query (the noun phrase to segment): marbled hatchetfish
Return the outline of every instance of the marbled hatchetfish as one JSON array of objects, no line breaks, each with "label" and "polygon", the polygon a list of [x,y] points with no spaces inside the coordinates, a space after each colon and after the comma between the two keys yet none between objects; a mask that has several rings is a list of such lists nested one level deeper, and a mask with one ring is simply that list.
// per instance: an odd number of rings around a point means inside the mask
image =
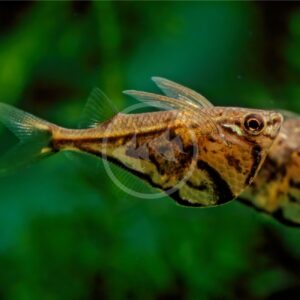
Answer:
[{"label": "marbled hatchetfish", "polygon": [[[283,119],[282,114],[274,111],[233,107],[220,107],[212,105],[206,98],[194,91],[164,78],[153,77],[154,82],[166,95],[162,95],[132,90],[123,92],[146,104],[162,108],[158,111],[132,114],[118,113],[104,121],[101,116],[101,109],[109,102],[98,88],[92,92],[84,111],[88,120],[86,128],[80,129],[67,129],[43,120],[6,104],[0,104],[0,121],[20,138],[20,143],[3,157],[0,163],[0,173],[4,174],[15,168],[64,150],[88,153],[118,165],[162,191],[171,191],[168,195],[182,205],[207,207],[225,203],[239,196],[254,181],[264,162],[268,155],[275,140],[279,143],[278,136],[282,139],[283,133],[279,134]],[[300,183],[289,180],[290,187]],[[254,193],[259,184],[249,190]],[[267,168],[273,168],[271,162]],[[295,197],[293,192],[289,198]]]}]

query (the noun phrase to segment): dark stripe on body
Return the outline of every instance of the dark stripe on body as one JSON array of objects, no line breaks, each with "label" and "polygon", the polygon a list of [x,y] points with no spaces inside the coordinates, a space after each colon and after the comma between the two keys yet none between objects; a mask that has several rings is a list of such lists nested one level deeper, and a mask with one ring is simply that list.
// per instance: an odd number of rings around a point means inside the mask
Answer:
[{"label": "dark stripe on body", "polygon": [[261,152],[262,150],[260,146],[258,145],[254,145],[251,152],[253,161],[252,166],[250,172],[245,181],[245,184],[248,185],[252,182],[251,181],[255,175],[255,174],[260,163],[262,158]]},{"label": "dark stripe on body", "polygon": [[[105,159],[110,162],[122,168],[132,174],[136,176],[144,181],[148,182],[152,187],[160,189],[162,192],[166,192],[166,195],[170,197],[174,200],[179,204],[184,206],[197,207],[201,207],[206,206],[200,203],[192,203],[187,200],[182,199],[180,195],[180,191],[178,189],[174,189],[174,190],[171,194],[167,193],[170,189],[169,187],[166,191],[162,186],[153,182],[151,176],[148,174],[140,172],[130,168],[125,165],[119,160],[113,157],[107,155],[103,156],[100,152],[92,150],[87,147],[81,147],[80,149],[103,159]],[[204,187],[200,186],[197,188],[200,190]]]},{"label": "dark stripe on body", "polygon": [[264,213],[266,216],[266,214],[271,216],[275,219],[282,224],[286,225],[290,227],[300,227],[300,224],[285,218],[283,212],[282,208],[278,208],[275,212],[271,213],[266,212],[264,209],[258,207],[253,205],[252,202],[244,198],[240,197],[237,199],[242,203],[247,206],[255,209],[256,211]]},{"label": "dark stripe on body", "polygon": [[187,201],[189,200],[182,199],[180,195],[180,191],[178,189],[171,194],[169,196],[176,201],[179,205],[191,207],[207,207],[207,205],[204,205],[200,203],[194,203]]},{"label": "dark stripe on body", "polygon": [[115,143],[119,141],[122,141],[124,145],[127,141],[128,141],[134,138],[138,138],[147,137],[148,135],[159,134],[169,130],[168,126],[167,128],[163,128],[144,132],[130,133],[125,134],[123,135],[107,137],[88,137],[80,136],[77,138],[73,136],[69,138],[57,139],[52,141],[53,147],[57,150],[59,150],[62,146],[67,145],[71,145],[75,146],[79,148],[84,143]]},{"label": "dark stripe on body", "polygon": [[285,218],[283,213],[283,209],[281,208],[277,209],[274,213],[270,214],[281,223],[288,226],[293,227],[300,227],[300,224],[292,221],[288,219]]},{"label": "dark stripe on body", "polygon": [[[160,189],[162,192],[166,192],[166,195],[170,197],[174,200],[179,204],[184,206],[197,207],[202,207],[203,205],[199,203],[192,203],[188,201],[181,198],[180,193],[178,189],[176,189],[171,193],[167,193],[167,191],[163,189],[163,187],[153,182],[151,176],[148,174],[143,173],[129,168],[122,163],[122,162],[115,158],[107,156],[103,157],[100,153],[91,151],[87,149],[83,149],[81,150],[86,151],[93,154],[114,164],[124,169],[125,170],[150,184],[152,187]],[[170,191],[170,188],[166,189]]]},{"label": "dark stripe on body", "polygon": [[291,194],[289,193],[287,193],[288,200],[292,203],[299,203],[298,199]]},{"label": "dark stripe on body", "polygon": [[207,190],[207,186],[204,184],[196,185],[190,181],[188,181],[187,180],[186,185],[193,189],[200,191],[204,191]]},{"label": "dark stripe on body", "polygon": [[296,189],[300,189],[300,182],[297,182],[292,179],[289,180],[289,185],[294,188]]},{"label": "dark stripe on body", "polygon": [[103,155],[99,152],[88,148],[82,147],[79,149],[81,150],[94,155],[103,159],[105,159],[110,162],[122,168],[136,176],[141,179],[148,182],[150,185],[156,188],[163,190],[163,189],[160,185],[153,183],[152,179],[149,175],[135,170],[130,168],[125,165],[119,160],[113,157],[107,155]]},{"label": "dark stripe on body", "polygon": [[197,163],[198,168],[207,172],[212,182],[213,182],[214,190],[217,196],[217,203],[215,204],[220,204],[225,203],[231,200],[235,197],[230,187],[226,181],[220,175],[217,170],[216,170],[203,160],[199,160]]}]

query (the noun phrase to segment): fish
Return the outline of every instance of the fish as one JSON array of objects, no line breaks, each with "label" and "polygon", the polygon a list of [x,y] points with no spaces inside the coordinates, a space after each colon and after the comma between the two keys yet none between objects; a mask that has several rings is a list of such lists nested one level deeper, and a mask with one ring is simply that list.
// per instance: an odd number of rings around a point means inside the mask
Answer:
[{"label": "fish", "polygon": [[291,112],[281,111],[284,119],[281,129],[270,150],[262,167],[251,185],[240,195],[239,200],[244,203],[272,217],[283,224],[296,227],[300,227],[300,116]]},{"label": "fish", "polygon": [[[148,183],[163,194],[167,195],[181,205],[197,207],[209,207],[224,204],[238,197],[255,179],[280,131],[283,120],[281,112],[248,108],[215,106],[202,95],[182,85],[161,77],[152,77],[154,82],[164,95],[133,90],[123,91],[127,95],[133,97],[145,105],[157,107],[157,111],[137,113],[117,112],[111,101],[97,88],[92,91],[84,110],[84,128],[76,129],[68,129],[44,120],[4,103],[0,103],[0,121],[20,139],[20,143],[0,160],[0,174],[7,174],[12,170],[57,153],[64,151],[89,154],[121,167],[130,173]],[[111,118],[103,119],[102,113],[108,106],[113,114]]]}]

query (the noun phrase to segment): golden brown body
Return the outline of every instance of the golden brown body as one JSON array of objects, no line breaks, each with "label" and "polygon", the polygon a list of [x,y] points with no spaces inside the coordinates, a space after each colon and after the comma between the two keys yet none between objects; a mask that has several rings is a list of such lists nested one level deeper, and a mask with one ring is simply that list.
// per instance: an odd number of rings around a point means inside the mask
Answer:
[{"label": "golden brown body", "polygon": [[[235,108],[202,108],[201,112],[206,114],[213,120],[218,130],[212,130],[211,125],[205,120],[194,120],[188,111],[180,111],[176,110],[132,115],[119,114],[95,128],[84,130],[68,130],[60,128],[53,128],[53,147],[56,151],[65,150],[78,150],[96,155],[123,166],[130,171],[146,180],[152,185],[166,191],[171,191],[170,196],[183,205],[208,206],[225,203],[239,195],[252,180],[267,154],[268,149],[272,143],[280,125],[281,119],[278,114],[254,110]],[[233,134],[231,129],[222,125],[231,123],[233,119],[236,125],[244,119],[245,115],[258,112],[270,120],[274,136],[270,133],[260,138],[247,135],[240,136]]]}]

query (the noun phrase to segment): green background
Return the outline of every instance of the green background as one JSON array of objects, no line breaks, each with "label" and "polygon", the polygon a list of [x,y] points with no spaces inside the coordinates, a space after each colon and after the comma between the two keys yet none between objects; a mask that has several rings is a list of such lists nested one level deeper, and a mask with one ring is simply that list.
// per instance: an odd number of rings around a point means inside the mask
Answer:
[{"label": "green background", "polygon": [[[68,159],[61,153],[0,180],[0,299],[18,300],[87,299],[283,299],[300,298],[300,229],[286,227],[236,201],[220,207],[208,209],[194,209],[177,206],[170,199],[142,200],[120,193],[100,167],[95,168],[79,165]],[[157,91],[149,78],[154,75],[166,77],[200,91],[216,105],[290,109],[300,113],[300,7],[299,3],[235,2],[40,2],[0,3],[0,99],[62,126],[76,127],[89,92],[95,86],[100,87],[121,110],[134,102],[122,96],[121,90],[130,88]],[[3,152],[16,141],[9,132],[2,130],[0,148]]]}]

